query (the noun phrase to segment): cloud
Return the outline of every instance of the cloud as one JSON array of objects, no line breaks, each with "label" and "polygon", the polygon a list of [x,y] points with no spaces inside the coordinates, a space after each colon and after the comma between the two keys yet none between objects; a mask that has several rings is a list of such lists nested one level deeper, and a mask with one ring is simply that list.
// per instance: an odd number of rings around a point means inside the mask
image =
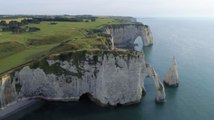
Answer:
[{"label": "cloud", "polygon": [[0,0],[1,5],[0,10],[0,14],[84,14],[107,15],[117,15],[138,16],[206,16],[204,15],[214,16],[214,0],[5,0]]}]

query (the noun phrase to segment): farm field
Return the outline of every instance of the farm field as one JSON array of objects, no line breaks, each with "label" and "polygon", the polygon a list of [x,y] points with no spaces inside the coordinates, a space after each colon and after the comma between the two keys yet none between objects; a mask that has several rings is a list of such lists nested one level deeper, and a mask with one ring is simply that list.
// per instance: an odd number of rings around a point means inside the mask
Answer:
[{"label": "farm field", "polygon": [[[93,34],[89,38],[86,34],[91,30],[100,28],[105,25],[112,24],[118,24],[122,22],[118,21],[107,17],[105,18],[97,18],[95,22],[55,22],[55,24],[54,25],[49,22],[42,21],[41,23],[37,24],[29,24],[25,26],[32,27],[36,27],[40,29],[40,31],[32,32],[20,33],[4,32],[0,32],[0,73],[4,72],[10,69],[22,64],[35,58],[45,54],[52,50],[67,40],[65,47],[66,50],[77,49],[91,49],[95,48],[99,46],[105,45],[105,40]],[[16,19],[19,21],[24,18],[19,18],[21,19]],[[59,50],[63,50],[65,48],[60,48]],[[9,21],[11,20],[6,20]]]}]

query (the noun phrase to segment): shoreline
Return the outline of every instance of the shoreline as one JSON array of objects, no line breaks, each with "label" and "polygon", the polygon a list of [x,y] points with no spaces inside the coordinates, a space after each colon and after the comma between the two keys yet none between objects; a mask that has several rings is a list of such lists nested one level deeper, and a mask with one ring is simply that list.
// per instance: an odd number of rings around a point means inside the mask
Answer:
[{"label": "shoreline", "polygon": [[[17,119],[23,117],[25,114],[34,110],[38,108],[43,104],[42,100],[36,99],[25,99],[27,100],[22,100],[14,103],[10,105],[5,108],[0,110],[0,120],[11,120],[15,118]],[[27,112],[23,114],[18,114],[18,113],[23,111],[29,108],[30,108],[31,108],[30,110],[26,111]]]}]

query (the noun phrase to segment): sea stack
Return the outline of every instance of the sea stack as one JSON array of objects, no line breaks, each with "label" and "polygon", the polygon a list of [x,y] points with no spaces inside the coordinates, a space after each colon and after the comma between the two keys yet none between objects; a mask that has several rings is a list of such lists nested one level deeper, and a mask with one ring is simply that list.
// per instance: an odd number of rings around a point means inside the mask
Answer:
[{"label": "sea stack", "polygon": [[175,57],[173,57],[172,65],[167,73],[165,77],[164,83],[166,86],[173,87],[178,87],[179,83],[179,79],[178,74],[177,65]]}]

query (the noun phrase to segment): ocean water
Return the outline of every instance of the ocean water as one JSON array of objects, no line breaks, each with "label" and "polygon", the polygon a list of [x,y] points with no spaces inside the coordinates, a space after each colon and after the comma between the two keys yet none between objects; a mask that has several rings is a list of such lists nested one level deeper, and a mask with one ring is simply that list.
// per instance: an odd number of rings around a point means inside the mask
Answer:
[{"label": "ocean water", "polygon": [[154,41],[154,45],[151,47],[144,48],[147,63],[151,63],[163,81],[164,76],[171,64],[172,58],[174,55],[177,59],[180,81],[180,86],[177,88],[166,88],[166,103],[162,105],[158,105],[154,103],[155,93],[155,88],[151,79],[145,79],[145,86],[147,93],[140,104],[133,105],[133,106],[114,108],[102,108],[88,101],[84,101],[71,103],[58,103],[54,102],[50,103],[46,103],[43,107],[27,115],[20,120],[213,120],[214,118],[214,19],[169,19],[156,18],[152,19],[138,19],[148,25],[149,25],[153,33]]}]

